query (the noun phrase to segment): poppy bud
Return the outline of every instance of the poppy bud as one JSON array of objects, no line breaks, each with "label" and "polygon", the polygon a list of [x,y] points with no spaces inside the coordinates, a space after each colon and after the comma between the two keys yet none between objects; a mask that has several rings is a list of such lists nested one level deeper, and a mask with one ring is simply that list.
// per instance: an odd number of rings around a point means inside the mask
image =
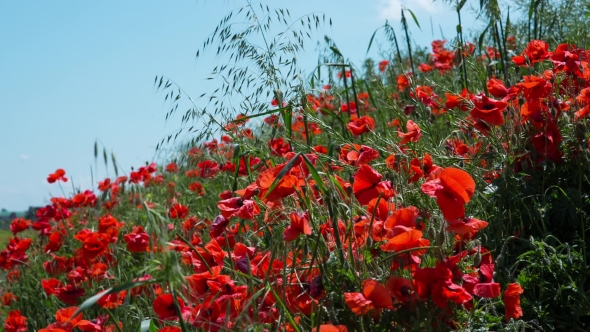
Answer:
[{"label": "poppy bud", "polygon": [[425,236],[429,239],[435,239],[436,237],[436,230],[432,227],[427,230],[427,235]]},{"label": "poppy bud", "polygon": [[474,256],[474,258],[473,263],[475,267],[479,267],[481,265],[482,259],[481,253],[478,250]]},{"label": "poppy bud", "polygon": [[350,195],[353,193],[353,187],[351,186],[347,186],[349,187],[346,187],[347,194]]},{"label": "poppy bud", "polygon": [[243,257],[236,262],[235,266],[236,270],[237,270],[245,274],[250,274],[250,265],[248,262],[248,261],[247,257]]},{"label": "poppy bud", "polygon": [[578,141],[583,141],[585,137],[585,133],[586,131],[585,127],[582,123],[578,122],[575,127],[575,136]]},{"label": "poppy bud", "polygon": [[446,231],[443,227],[438,233],[436,237],[436,243],[439,245],[443,245],[445,241],[446,235]]},{"label": "poppy bud", "polygon": [[498,268],[502,266],[503,266],[504,261],[504,257],[503,254],[500,254],[496,259],[496,267]]},{"label": "poppy bud", "polygon": [[320,296],[324,289],[324,288],[321,275],[316,275],[311,281],[309,288],[310,295],[315,298],[316,297]]},{"label": "poppy bud", "polygon": [[216,237],[220,235],[224,232],[227,225],[229,224],[229,220],[222,216],[223,215],[218,215],[211,224],[210,229],[210,235]]}]

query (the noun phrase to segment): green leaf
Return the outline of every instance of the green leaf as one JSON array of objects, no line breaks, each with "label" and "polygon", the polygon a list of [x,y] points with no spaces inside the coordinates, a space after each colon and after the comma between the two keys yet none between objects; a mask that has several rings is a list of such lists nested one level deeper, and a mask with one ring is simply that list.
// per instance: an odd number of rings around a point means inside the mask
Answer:
[{"label": "green leaf", "polygon": [[483,48],[483,43],[485,36],[485,35],[487,31],[491,26],[492,22],[489,23],[487,27],[483,30],[479,37],[478,42],[478,46],[481,51]]},{"label": "green leaf", "polygon": [[380,28],[379,28],[375,30],[370,39],[368,47],[366,52],[366,56],[368,54],[373,42],[375,36],[377,32]]},{"label": "green leaf", "polygon": [[467,0],[461,0],[461,1],[457,6],[457,12],[461,11],[461,10],[465,4]]},{"label": "green leaf", "polygon": [[322,108],[322,111],[335,118],[343,124],[346,125],[346,122],[341,118],[342,117],[335,114],[335,113],[330,110],[326,108]]},{"label": "green leaf", "polygon": [[270,290],[279,305],[281,306],[283,310],[283,314],[286,315],[287,319],[296,332],[300,331],[299,327],[294,320],[291,314],[290,315],[290,311],[273,288],[273,287],[269,286],[271,285],[267,286],[267,289]]},{"label": "green leaf", "polygon": [[543,0],[531,0],[529,7],[528,17],[529,21],[532,17],[534,13],[534,12],[539,5],[542,1]]},{"label": "green leaf", "polygon": [[334,176],[330,176],[330,179],[335,186],[340,190],[343,195],[348,195],[347,191],[343,188],[341,184],[338,182]]},{"label": "green leaf", "polygon": [[285,176],[287,172],[291,170],[297,160],[302,154],[303,153],[299,152],[283,167],[273,182],[264,196],[265,199],[276,187],[279,183],[281,179]]},{"label": "green leaf", "polygon": [[281,107],[283,108],[279,108],[264,112],[242,117],[240,119],[236,119],[231,121],[233,123],[238,122],[242,122],[245,120],[262,116],[275,113],[280,112],[288,108],[289,107]]},{"label": "green leaf", "polygon": [[99,293],[85,300],[78,308],[78,309],[72,317],[76,317],[78,314],[82,313],[93,306],[104,296],[115,293],[118,293],[124,290],[127,290],[159,282],[159,280],[154,279],[152,280],[141,281],[135,282],[130,282],[122,285],[107,289],[107,290]]},{"label": "green leaf", "polygon": [[330,46],[330,48],[333,52],[341,57],[343,57],[343,56],[339,50],[336,46]]},{"label": "green leaf", "polygon": [[327,194],[327,191],[321,178],[319,174],[312,163],[311,162],[303,153],[302,155],[303,159],[306,164],[309,171],[316,183],[319,189],[322,193]]},{"label": "green leaf", "polygon": [[421,30],[421,28],[417,19],[415,15],[410,9],[406,9],[411,15],[414,21],[417,25],[420,30]]},{"label": "green leaf", "polygon": [[145,319],[147,320],[143,320],[140,325],[139,332],[157,332],[158,330],[154,323],[151,319]]},{"label": "green leaf", "polygon": [[[234,178],[232,188],[232,192],[235,192],[237,188],[237,181],[239,174],[239,166],[240,162],[239,158],[240,158],[241,147],[238,143],[235,146],[233,158],[235,165]],[[249,163],[246,163],[246,168],[249,169]]]},{"label": "green leaf", "polygon": [[287,132],[287,137],[290,141],[292,138],[292,110],[290,107],[286,109],[282,112],[283,118]]},{"label": "green leaf", "polygon": [[349,65],[350,64],[340,63],[326,63],[322,65],[324,65],[330,67],[348,67]]}]

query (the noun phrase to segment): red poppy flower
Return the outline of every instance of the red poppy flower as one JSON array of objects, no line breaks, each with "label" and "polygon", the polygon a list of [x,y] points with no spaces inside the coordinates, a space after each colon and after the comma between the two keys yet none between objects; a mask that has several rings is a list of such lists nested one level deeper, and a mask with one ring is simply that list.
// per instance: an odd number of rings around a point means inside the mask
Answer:
[{"label": "red poppy flower", "polygon": [[414,142],[418,142],[422,136],[421,131],[421,130],[417,124],[411,120],[408,120],[406,125],[407,133],[403,133],[398,131],[398,137],[402,138],[402,139],[399,144],[401,145],[405,144],[410,141]]},{"label": "red poppy flower", "polygon": [[108,309],[113,309],[121,305],[122,305],[127,293],[128,292],[124,290],[118,293],[113,293],[102,296],[97,302],[100,307]]},{"label": "red poppy flower", "polygon": [[507,322],[512,318],[516,319],[520,318],[523,314],[522,309],[520,305],[520,296],[524,291],[520,285],[516,283],[512,283],[508,285],[508,286],[503,295],[503,297],[505,308],[505,318]]},{"label": "red poppy flower", "polygon": [[414,279],[416,284],[416,288],[421,298],[427,298],[432,297],[433,302],[439,307],[443,309],[447,307],[449,301],[459,304],[463,304],[471,300],[472,296],[462,287],[452,282],[453,274],[451,270],[442,262],[438,262],[434,268],[417,268],[414,274]]},{"label": "red poppy flower", "polygon": [[389,61],[387,60],[383,60],[378,63],[378,68],[380,72],[384,72],[388,66],[389,65]]},{"label": "red poppy flower", "polygon": [[474,218],[469,218],[465,217],[457,219],[448,221],[449,225],[448,229],[450,229],[454,234],[461,235],[469,234],[474,236],[478,231],[487,227],[488,223],[485,221]]},{"label": "red poppy flower", "polygon": [[110,227],[111,228],[120,229],[124,224],[119,222],[116,218],[109,214],[107,214],[99,219],[98,232],[102,233],[106,233]]},{"label": "red poppy flower", "polygon": [[400,92],[404,92],[409,86],[410,88],[410,80],[408,76],[409,75],[403,74],[399,74],[396,79],[397,87]]},{"label": "red poppy flower", "polygon": [[27,318],[21,315],[20,310],[13,310],[8,313],[8,317],[5,319],[3,328],[5,332],[28,332],[27,325]]},{"label": "red poppy flower", "polygon": [[56,181],[60,181],[67,182],[68,180],[69,179],[65,177],[66,171],[60,168],[55,171],[55,173],[50,174],[47,179],[48,182],[51,183],[55,183]]},{"label": "red poppy flower", "polygon": [[[355,167],[359,167],[360,165],[367,164],[376,159],[379,158],[379,153],[375,150],[367,146],[362,145],[358,150],[352,150],[347,153],[346,158],[349,164],[354,164]],[[356,144],[352,145],[356,147]]]},{"label": "red poppy flower", "polygon": [[[388,122],[387,124],[388,128],[399,128],[401,125],[399,121],[399,119],[393,119],[393,120]],[[407,106],[403,108],[405,109],[407,107],[416,107],[413,105],[405,105]]]},{"label": "red poppy flower", "polygon": [[[398,233],[390,239],[384,244],[380,246],[381,250],[386,251],[394,251],[394,252],[423,247],[427,247],[431,242],[427,239],[422,238],[423,234],[422,232],[415,229],[409,229],[401,230],[401,227],[398,227]],[[417,256],[425,253],[425,250],[416,250],[412,251],[412,255]]]},{"label": "red poppy flower", "polygon": [[53,278],[49,279],[42,279],[41,281],[42,287],[44,291],[48,296],[54,294],[55,294],[57,289],[62,287],[62,286],[61,282],[57,279]]},{"label": "red poppy flower", "polygon": [[197,165],[199,169],[199,176],[202,178],[213,178],[220,170],[220,165],[217,163],[211,160],[206,160],[202,162],[201,162]]},{"label": "red poppy flower", "polygon": [[390,294],[397,302],[405,304],[412,302],[418,299],[418,295],[416,291],[412,280],[395,276],[391,276],[386,283],[386,288]]},{"label": "red poppy flower", "polygon": [[417,86],[415,91],[410,92],[410,96],[418,100],[426,106],[433,108],[439,108],[440,106],[437,100],[440,97],[436,94],[434,92],[430,86]]},{"label": "red poppy flower", "polygon": [[102,233],[92,233],[84,239],[82,247],[81,252],[85,258],[89,260],[93,259],[102,254],[106,251],[109,244],[111,238],[109,235]]},{"label": "red poppy flower", "polygon": [[503,98],[507,96],[509,92],[508,88],[505,86],[503,81],[495,78],[491,78],[487,83],[487,88],[489,93],[493,96],[497,98]]},{"label": "red poppy flower", "polygon": [[422,191],[432,197],[436,197],[439,206],[446,220],[452,221],[464,217],[465,211],[464,205],[469,202],[475,191],[475,183],[471,176],[465,171],[458,169],[449,167],[444,169],[436,174],[437,178],[425,182],[421,187]]},{"label": "red poppy flower", "polygon": [[482,264],[479,268],[478,275],[479,275],[478,279],[470,275],[463,275],[463,285],[466,290],[472,294],[484,298],[495,298],[501,295],[501,288],[499,283],[493,282],[494,264]]},{"label": "red poppy flower", "polygon": [[531,40],[525,49],[522,55],[513,57],[512,60],[517,66],[528,66],[527,59],[532,64],[538,62],[544,61],[545,59],[549,58],[550,54],[548,50],[549,46],[547,43],[541,40]]},{"label": "red poppy flower", "polygon": [[11,222],[10,227],[10,229],[13,233],[15,235],[26,230],[30,227],[31,223],[31,220],[26,220],[23,218],[16,218]]},{"label": "red poppy flower", "polygon": [[579,95],[575,98],[580,104],[585,105],[585,106],[575,113],[575,117],[576,121],[587,116],[590,112],[590,88],[586,88],[581,90]]},{"label": "red poppy flower", "polygon": [[365,133],[373,131],[375,127],[375,123],[374,119],[370,117],[365,115],[350,122],[347,125],[348,130],[356,137],[357,137]]},{"label": "red poppy flower", "polygon": [[344,325],[335,325],[337,326],[330,324],[321,324],[319,328],[315,328],[311,331],[314,332],[348,332],[348,328]]},{"label": "red poppy flower", "polygon": [[158,332],[182,332],[182,331],[179,327],[171,326],[166,326],[166,327],[159,329]]},{"label": "red poppy flower", "polygon": [[[173,297],[171,294],[161,294],[154,300],[153,304],[153,308],[155,312],[161,320],[174,320],[178,319],[177,313],[175,309]],[[184,301],[181,298],[177,297],[178,304],[182,309],[185,305]]]},{"label": "red poppy flower", "polygon": [[439,169],[443,169],[442,168],[438,166],[433,164],[432,157],[427,153],[425,153],[422,159],[422,166],[424,173],[425,178],[430,176],[430,174],[437,172]]},{"label": "red poppy flower", "polygon": [[559,72],[562,71],[567,73],[571,73],[581,78],[583,75],[580,69],[580,65],[581,63],[579,57],[581,50],[574,45],[568,44],[560,44],[551,54],[550,58],[555,67],[555,71]]},{"label": "red poppy flower", "polygon": [[523,92],[524,97],[528,100],[537,100],[543,98],[547,98],[552,91],[552,87],[551,83],[540,77],[537,77],[533,75],[528,76],[523,76],[524,82],[515,85]]},{"label": "red poppy flower", "polygon": [[457,94],[445,92],[446,101],[445,102],[445,107],[449,109],[458,108],[462,111],[469,111],[470,104],[468,101],[474,96],[465,89],[464,88],[461,94]]},{"label": "red poppy flower", "polygon": [[223,217],[228,219],[235,216],[236,217],[249,220],[249,219],[253,219],[256,215],[260,214],[260,209],[256,202],[238,197],[235,197],[224,200],[219,201],[217,205]]},{"label": "red poppy flower", "polygon": [[291,223],[285,230],[283,234],[284,241],[292,241],[298,238],[300,234],[311,235],[312,231],[311,227],[309,223],[309,216],[307,212],[292,212],[289,217],[290,217]]},{"label": "red poppy flower", "polygon": [[85,288],[79,288],[74,285],[66,285],[66,286],[56,289],[54,295],[64,303],[70,305],[76,305],[78,301],[78,298],[85,295]]},{"label": "red poppy flower", "polygon": [[[346,78],[350,78],[351,76],[351,72],[350,70],[346,70],[345,73]],[[339,78],[342,78],[342,73],[340,70],[337,74],[338,79]]]},{"label": "red poppy flower", "polygon": [[172,162],[167,165],[166,164],[165,171],[171,173],[175,173],[179,171],[178,165],[176,163]]},{"label": "red poppy flower", "polygon": [[382,175],[366,164],[360,166],[360,167],[354,176],[353,191],[357,199],[361,205],[367,205],[372,199],[376,198],[382,193],[382,199],[386,200],[394,196],[395,193],[388,181],[381,181]]},{"label": "red poppy flower", "polygon": [[187,206],[177,203],[170,207],[170,208],[168,212],[169,217],[175,219],[183,219],[187,217],[189,211]]},{"label": "red poppy flower", "polygon": [[488,125],[501,125],[504,123],[503,116],[503,111],[508,105],[505,101],[500,101],[489,98],[482,93],[472,97],[472,101],[474,106],[470,113],[473,118],[477,120],[481,120],[485,121]]},{"label": "red poppy flower", "polygon": [[559,128],[555,122],[556,121],[548,121],[544,129],[544,131],[536,135],[532,139],[532,144],[536,151],[539,156],[542,156],[537,161],[541,161],[546,158],[551,160],[555,162],[562,162],[562,153],[560,149],[560,144],[563,139],[559,131]]},{"label": "red poppy flower", "polygon": [[24,253],[27,249],[28,250],[32,242],[32,239],[28,238],[23,238],[21,239],[17,237],[15,237],[9,239],[9,244],[7,245],[7,249],[13,252],[20,252]]},{"label": "red poppy flower", "polygon": [[76,207],[85,206],[95,206],[96,204],[97,199],[93,192],[89,190],[85,190],[84,192],[76,194],[71,200],[72,201],[72,205]]},{"label": "red poppy flower", "polygon": [[386,220],[384,226],[385,229],[391,231],[393,235],[394,233],[398,234],[400,233],[395,231],[395,227],[403,227],[402,230],[405,230],[409,228],[416,229],[418,225],[417,224],[419,210],[415,206],[410,206],[410,207],[398,209],[390,216]]},{"label": "red poppy flower", "polygon": [[272,155],[281,156],[290,151],[291,151],[291,147],[284,138],[281,137],[270,140],[268,143]]},{"label": "red poppy flower", "polygon": [[390,213],[395,211],[396,207],[394,203],[389,202],[384,199],[379,199],[378,197],[371,200],[367,205],[367,211],[372,215],[374,211],[373,218],[378,220],[385,221],[388,217]]},{"label": "red poppy flower", "polygon": [[341,106],[341,112],[347,113],[354,114],[357,112],[357,107],[356,102],[352,101],[350,103],[346,104],[347,103],[342,103]]},{"label": "red poppy flower", "polygon": [[46,328],[57,330],[72,331],[76,327],[83,331],[95,331],[86,329],[87,324],[88,325],[92,323],[86,320],[82,320],[83,314],[79,314],[75,317],[72,316],[78,311],[78,307],[74,306],[73,307],[63,308],[56,311],[55,317],[57,322],[51,325]]},{"label": "red poppy flower", "polygon": [[142,226],[134,226],[132,232],[124,236],[124,239],[127,244],[127,249],[131,252],[140,253],[149,251],[149,242],[150,238],[149,234],[145,232]]},{"label": "red poppy flower", "polygon": [[418,65],[418,69],[423,72],[425,73],[429,72],[433,70],[432,66],[429,65],[425,63],[422,63]]},{"label": "red poppy flower", "polygon": [[192,309],[190,313],[189,320],[190,324],[203,330],[208,331],[215,331],[220,329],[220,326],[223,326],[223,321],[219,322],[222,324],[217,323],[217,319],[220,318],[220,314],[225,313],[221,307],[218,301],[205,301],[204,303],[198,304]]},{"label": "red poppy flower", "polygon": [[344,293],[344,300],[348,307],[357,315],[364,315],[376,308],[385,309],[392,308],[393,304],[392,299],[387,290],[384,286],[375,280],[371,279],[363,280],[362,293]]},{"label": "red poppy flower", "polygon": [[276,201],[281,199],[294,193],[298,184],[298,179],[289,172],[279,179],[278,185],[267,196],[267,193],[270,188],[285,165],[279,165],[279,166],[262,171],[256,179],[256,184],[260,190],[259,195],[260,198],[270,201]]},{"label": "red poppy flower", "polygon": [[11,305],[13,302],[17,300],[17,298],[12,292],[8,292],[4,294],[1,296],[2,305],[7,306]]},{"label": "red poppy flower", "polygon": [[79,284],[87,280],[87,279],[84,267],[77,266],[77,267],[68,273],[67,277],[71,284]]}]

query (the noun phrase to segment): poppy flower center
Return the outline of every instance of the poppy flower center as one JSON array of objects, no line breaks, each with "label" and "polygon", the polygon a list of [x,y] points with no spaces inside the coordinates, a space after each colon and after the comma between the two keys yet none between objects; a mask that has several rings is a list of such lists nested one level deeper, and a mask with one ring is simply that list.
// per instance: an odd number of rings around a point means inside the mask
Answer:
[{"label": "poppy flower center", "polygon": [[412,294],[412,290],[408,286],[404,285],[405,286],[401,286],[399,290],[402,295],[406,296],[410,296]]},{"label": "poppy flower center", "polygon": [[231,286],[228,284],[226,284],[225,287],[225,291],[227,294],[231,294],[233,290]]}]

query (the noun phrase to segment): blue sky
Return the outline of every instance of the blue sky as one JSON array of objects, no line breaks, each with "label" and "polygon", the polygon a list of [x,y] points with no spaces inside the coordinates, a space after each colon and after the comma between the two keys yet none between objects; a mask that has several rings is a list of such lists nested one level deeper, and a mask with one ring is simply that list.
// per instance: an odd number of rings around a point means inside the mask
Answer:
[{"label": "blue sky", "polygon": [[[97,181],[113,175],[112,168],[108,173],[100,160],[95,170],[93,148],[96,140],[110,152],[114,152],[124,171],[156,159],[155,146],[163,138],[180,127],[179,118],[165,123],[166,104],[152,85],[155,75],[166,75],[195,97],[208,90],[205,79],[216,61],[211,55],[195,61],[195,53],[220,20],[228,11],[244,5],[245,1],[214,0],[170,1],[86,1],[59,0],[55,1],[0,1],[0,143],[0,206],[14,211],[47,204],[49,197],[62,195],[62,189],[46,182],[47,175],[63,167],[77,188],[94,189]],[[428,0],[350,0],[294,1],[275,0],[263,2],[275,8],[289,8],[294,18],[313,12],[331,17],[333,25],[318,33],[318,37],[331,36],[343,54],[356,64],[364,59],[370,36],[387,20],[400,32],[399,10],[403,4],[416,14],[421,24],[422,32],[411,22],[412,35],[416,43],[426,46],[434,39],[440,39],[441,28],[448,39],[453,38],[457,19],[450,6]],[[318,56],[313,46],[300,56],[303,67],[312,70]],[[475,24],[475,14],[464,14],[464,30]],[[72,182],[61,186],[66,194],[72,193]],[[90,178],[93,167],[94,181]]]}]

